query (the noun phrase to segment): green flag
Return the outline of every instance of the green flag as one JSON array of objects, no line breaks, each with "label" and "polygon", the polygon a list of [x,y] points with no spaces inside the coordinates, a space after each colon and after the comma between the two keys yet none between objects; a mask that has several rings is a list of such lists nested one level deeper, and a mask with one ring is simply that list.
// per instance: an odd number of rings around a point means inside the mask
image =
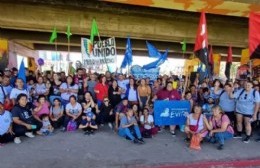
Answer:
[{"label": "green flag", "polygon": [[66,36],[67,34],[67,39],[70,40],[70,36],[72,35],[70,25],[70,20],[69,20],[67,25],[67,29]]},{"label": "green flag", "polygon": [[99,37],[98,27],[96,22],[95,19],[93,19],[92,24],[91,30],[91,34],[90,39],[93,45],[94,39],[94,37],[98,35]]},{"label": "green flag", "polygon": [[183,53],[185,53],[187,48],[186,44],[186,40],[184,40],[180,43],[182,44],[182,49]]},{"label": "green flag", "polygon": [[52,43],[56,40],[57,36],[57,32],[56,27],[55,27],[52,32],[49,42]]}]

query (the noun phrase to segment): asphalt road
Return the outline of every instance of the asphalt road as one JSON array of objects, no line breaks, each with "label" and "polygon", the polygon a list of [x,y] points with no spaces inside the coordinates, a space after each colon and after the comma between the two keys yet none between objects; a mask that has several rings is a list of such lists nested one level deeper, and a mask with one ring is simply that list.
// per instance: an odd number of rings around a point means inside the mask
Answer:
[{"label": "asphalt road", "polygon": [[[0,148],[0,168],[58,168],[105,167],[109,167],[113,168],[122,167],[175,167],[173,166],[183,167],[194,164],[203,165],[199,163],[215,164],[216,165],[227,162],[246,161],[250,159],[260,160],[260,143],[254,142],[253,140],[248,144],[243,143],[240,139],[232,139],[225,144],[224,150],[220,151],[216,149],[217,145],[206,143],[202,143],[202,150],[198,151],[189,149],[184,141],[184,134],[179,132],[174,139],[169,133],[165,131],[159,134],[155,137],[151,139],[145,139],[146,144],[134,144],[129,141],[122,138],[113,133],[108,127],[102,127],[95,135],[91,136],[84,135],[81,131],[63,133],[58,131],[53,136],[38,136],[32,139],[26,137],[22,137],[22,143],[18,145],[13,143],[6,144],[5,146]],[[256,166],[257,162],[253,165]]]}]

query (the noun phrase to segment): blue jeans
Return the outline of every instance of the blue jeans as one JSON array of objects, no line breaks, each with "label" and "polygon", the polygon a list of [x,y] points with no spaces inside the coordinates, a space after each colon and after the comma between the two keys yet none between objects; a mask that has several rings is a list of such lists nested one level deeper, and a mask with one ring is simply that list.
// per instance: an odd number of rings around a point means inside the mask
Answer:
[{"label": "blue jeans", "polygon": [[226,131],[224,132],[219,132],[214,134],[214,136],[218,143],[224,145],[224,141],[229,139],[233,138],[233,134],[229,133],[231,132]]},{"label": "blue jeans", "polygon": [[[118,136],[124,137],[128,137],[132,140],[136,139],[135,138],[133,134],[131,133],[129,128],[119,128],[118,134],[120,135]],[[135,133],[138,139],[139,137],[139,139],[142,138],[139,127],[136,125],[135,124],[134,129]]]}]

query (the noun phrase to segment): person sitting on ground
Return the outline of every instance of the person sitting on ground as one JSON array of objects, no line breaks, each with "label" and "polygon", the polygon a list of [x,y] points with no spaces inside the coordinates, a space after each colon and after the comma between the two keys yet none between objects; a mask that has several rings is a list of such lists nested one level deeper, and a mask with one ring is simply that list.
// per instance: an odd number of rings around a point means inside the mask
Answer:
[{"label": "person sitting on ground", "polygon": [[227,140],[233,138],[234,132],[234,131],[231,125],[230,121],[228,117],[223,111],[219,105],[215,105],[212,109],[213,115],[209,121],[206,118],[206,117],[203,118],[207,128],[210,132],[209,131],[210,142],[214,143],[217,142],[219,143],[218,150],[222,150],[224,148],[224,144],[225,140]]},{"label": "person sitting on ground", "polygon": [[12,129],[12,116],[10,112],[5,110],[4,107],[3,103],[0,102],[0,146],[1,146],[5,143],[13,141],[14,137],[14,133]]},{"label": "person sitting on ground", "polygon": [[144,138],[150,138],[154,135],[157,134],[158,130],[154,125],[154,119],[152,115],[150,113],[149,115],[149,110],[148,108],[144,108],[143,113],[140,117],[141,128],[140,126],[141,133]]},{"label": "person sitting on ground", "polygon": [[98,119],[98,123],[102,124],[101,125],[101,126],[105,124],[106,123],[108,123],[108,125],[111,129],[113,128],[112,123],[114,122],[115,118],[114,114],[113,113],[113,109],[111,104],[110,103],[108,98],[104,98],[103,104],[102,102],[100,109],[100,112],[97,117]]},{"label": "person sitting on ground", "polygon": [[16,100],[17,104],[14,107],[11,112],[12,114],[14,125],[13,123],[13,128],[15,135],[14,141],[16,144],[20,144],[22,142],[21,141],[20,137],[25,135],[30,138],[36,137],[33,135],[33,131],[35,134],[37,131],[38,135],[40,133],[38,132],[42,126],[42,123],[35,119],[32,114],[32,106],[31,108],[28,102],[27,104],[28,97],[26,94],[20,93],[22,94],[19,94]]},{"label": "person sitting on ground", "polygon": [[54,129],[52,125],[51,124],[49,117],[49,115],[45,114],[44,113],[41,117],[42,123],[43,125],[41,129],[40,128],[40,133],[43,135],[51,135],[53,133]]},{"label": "person sitting on ground", "polygon": [[56,129],[62,126],[62,125],[64,121],[64,108],[61,104],[61,100],[58,98],[54,98],[53,104],[50,108],[50,114],[49,114],[51,122],[54,128]]},{"label": "person sitting on ground", "polygon": [[70,95],[69,102],[66,106],[66,115],[64,121],[64,123],[62,131],[65,131],[67,127],[69,122],[72,121],[77,123],[77,128],[78,126],[81,122],[82,106],[75,100],[77,100],[76,96],[72,95],[71,97]]},{"label": "person sitting on ground", "polygon": [[127,111],[129,106],[128,101],[128,100],[129,99],[125,98],[116,106],[114,112],[115,110],[115,130],[117,133],[120,117],[119,119],[119,114],[121,113],[126,114]]},{"label": "person sitting on ground", "polygon": [[40,122],[42,122],[41,117],[41,116],[45,114],[48,115],[49,115],[50,111],[49,110],[49,103],[46,99],[44,95],[40,95],[37,99],[37,102],[35,103],[35,107],[33,111],[33,117]]},{"label": "person sitting on ground", "polygon": [[207,129],[206,124],[203,119],[205,116],[206,115],[202,114],[202,110],[201,106],[197,105],[195,105],[193,109],[194,112],[188,115],[187,118],[185,129],[185,134],[186,132],[187,138],[185,139],[188,143],[191,139],[191,136],[195,134],[199,134],[202,139],[206,136],[208,132]]},{"label": "person sitting on ground", "polygon": [[88,109],[84,110],[84,114],[86,115],[82,116],[82,120],[80,126],[79,124],[79,129],[84,129],[82,130],[86,133],[83,133],[87,135],[94,134],[94,131],[98,129],[98,127],[95,121],[96,117],[94,113],[91,110],[93,109],[89,107]]},{"label": "person sitting on ground", "polygon": [[142,138],[141,133],[136,120],[134,116],[133,115],[133,111],[132,109],[128,109],[128,112],[127,110],[126,115],[122,114],[119,115],[121,115],[119,131],[118,132],[119,136],[127,138],[131,140],[132,142],[137,143],[144,143],[143,139]]}]

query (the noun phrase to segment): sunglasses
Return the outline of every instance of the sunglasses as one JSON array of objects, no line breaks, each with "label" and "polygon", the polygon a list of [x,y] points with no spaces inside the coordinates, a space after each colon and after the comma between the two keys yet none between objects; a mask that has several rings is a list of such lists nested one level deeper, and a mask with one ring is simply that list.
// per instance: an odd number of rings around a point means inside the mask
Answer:
[{"label": "sunglasses", "polygon": [[110,100],[104,100],[104,102],[108,102]]},{"label": "sunglasses", "polygon": [[245,94],[244,99],[247,99],[247,94]]}]

